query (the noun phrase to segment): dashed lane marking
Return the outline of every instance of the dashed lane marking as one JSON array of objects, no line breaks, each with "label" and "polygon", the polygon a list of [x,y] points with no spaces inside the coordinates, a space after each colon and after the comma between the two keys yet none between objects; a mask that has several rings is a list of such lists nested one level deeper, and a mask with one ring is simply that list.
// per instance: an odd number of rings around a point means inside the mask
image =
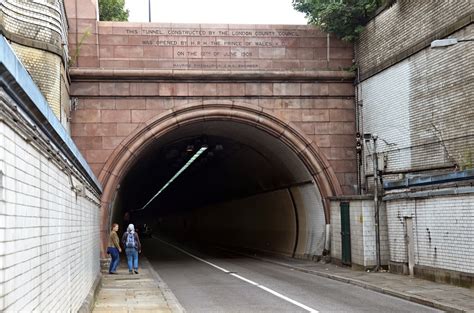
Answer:
[{"label": "dashed lane marking", "polygon": [[241,280],[247,283],[257,287],[267,292],[284,300],[293,304],[310,312],[315,313],[320,313],[316,310],[299,302],[277,292],[267,287],[237,274],[203,259],[192,254],[174,245],[164,241],[156,237],[152,237],[157,240],[158,240],[167,245],[172,247],[177,250],[193,258],[209,265],[223,272]]}]

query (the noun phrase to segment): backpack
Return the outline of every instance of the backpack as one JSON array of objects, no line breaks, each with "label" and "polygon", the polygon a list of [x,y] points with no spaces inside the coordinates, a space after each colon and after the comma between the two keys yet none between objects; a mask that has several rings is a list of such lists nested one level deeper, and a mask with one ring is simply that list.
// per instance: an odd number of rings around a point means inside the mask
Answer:
[{"label": "backpack", "polygon": [[135,238],[134,233],[128,233],[125,245],[126,248],[136,248]]}]

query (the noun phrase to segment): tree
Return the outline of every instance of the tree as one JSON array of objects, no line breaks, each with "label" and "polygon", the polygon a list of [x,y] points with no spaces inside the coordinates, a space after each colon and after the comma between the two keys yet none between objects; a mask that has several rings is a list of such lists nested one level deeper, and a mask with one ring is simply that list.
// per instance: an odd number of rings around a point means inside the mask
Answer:
[{"label": "tree", "polygon": [[335,34],[337,37],[347,41],[352,41],[356,40],[368,22],[375,13],[378,8],[387,1],[394,2],[389,0],[293,0],[293,7],[298,11],[305,13],[308,19],[310,24],[314,24],[318,26],[324,31]]},{"label": "tree", "polygon": [[101,21],[128,21],[129,11],[124,8],[125,4],[125,0],[99,0],[99,17]]}]

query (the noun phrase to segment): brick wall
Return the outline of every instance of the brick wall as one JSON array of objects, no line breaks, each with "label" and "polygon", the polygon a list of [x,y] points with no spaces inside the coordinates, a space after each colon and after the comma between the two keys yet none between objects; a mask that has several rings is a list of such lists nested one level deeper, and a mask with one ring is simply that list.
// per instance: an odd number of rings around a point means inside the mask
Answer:
[{"label": "brick wall", "polygon": [[414,235],[416,241],[414,245],[415,253],[415,265],[427,266],[442,269],[470,273],[474,273],[474,247],[472,243],[474,239],[474,232],[472,226],[474,222],[474,194],[439,196],[429,198],[394,200],[386,202],[387,208],[390,249],[390,261],[404,263],[408,262],[407,257],[405,239],[405,225],[404,216],[413,218]]},{"label": "brick wall", "polygon": [[[396,173],[418,170],[424,170],[464,168],[472,164],[474,156],[474,126],[472,122],[474,118],[474,98],[472,73],[474,70],[472,42],[461,42],[456,45],[441,49],[428,48],[360,83],[358,89],[363,104],[361,110],[362,114],[361,133],[377,133],[380,137],[378,150],[385,158],[385,171]],[[474,25],[470,25],[452,35],[458,38],[472,38],[474,33]],[[369,150],[370,146],[366,145],[364,152],[364,168],[366,173],[372,173],[372,164]]]},{"label": "brick wall", "polygon": [[356,56],[362,76],[393,57],[408,49],[412,49],[436,33],[444,30],[449,25],[455,23],[468,14],[473,14],[474,6],[471,0],[443,1],[425,1],[399,0],[371,21],[370,21],[361,35],[356,48]]},{"label": "brick wall", "polygon": [[[35,311],[48,312],[56,312],[63,311],[76,312],[83,303],[99,273],[99,197],[86,189],[85,196],[75,193],[71,188],[71,178],[74,185],[79,182],[78,177],[68,175],[58,161],[24,132],[18,121],[13,129],[2,117],[0,124],[0,311],[5,312]],[[0,99],[0,106],[4,104]]]},{"label": "brick wall", "polygon": [[67,68],[69,59],[68,52],[67,24],[62,1],[30,1],[9,0],[0,2],[0,33],[10,40],[17,55],[36,83],[47,100],[54,112],[65,128],[69,129],[68,120],[70,105],[68,93],[69,83],[65,70]]}]

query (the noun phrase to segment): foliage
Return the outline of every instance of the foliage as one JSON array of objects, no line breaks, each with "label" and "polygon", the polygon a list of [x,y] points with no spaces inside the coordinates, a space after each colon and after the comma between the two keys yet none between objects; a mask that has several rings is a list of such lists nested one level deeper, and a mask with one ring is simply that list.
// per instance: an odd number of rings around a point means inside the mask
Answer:
[{"label": "foliage", "polygon": [[87,28],[79,40],[79,41],[77,44],[73,54],[70,56],[68,64],[70,66],[74,66],[79,58],[80,50],[84,42],[91,34],[91,32],[89,28]]},{"label": "foliage", "polygon": [[364,27],[376,11],[386,0],[293,0],[293,7],[298,11],[305,13],[308,19],[310,24],[314,24],[318,26],[324,31],[335,34],[337,37],[347,41],[353,41],[357,39]]},{"label": "foliage", "polygon": [[99,0],[99,17],[101,21],[127,21],[129,16],[129,11],[124,8],[125,4],[125,0]]}]

